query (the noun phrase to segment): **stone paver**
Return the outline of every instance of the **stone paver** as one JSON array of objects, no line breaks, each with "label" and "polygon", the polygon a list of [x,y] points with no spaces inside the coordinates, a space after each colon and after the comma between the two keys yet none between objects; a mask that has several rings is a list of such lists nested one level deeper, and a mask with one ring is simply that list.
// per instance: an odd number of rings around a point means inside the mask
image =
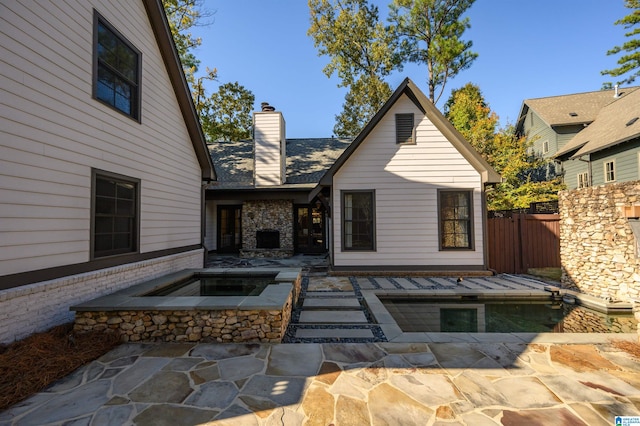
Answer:
[{"label": "stone paver", "polygon": [[[567,424],[613,424],[613,415],[639,416],[640,362],[607,343],[591,345],[490,343],[383,343],[246,345],[242,344],[175,346],[168,344],[125,344],[47,389],[0,413],[0,425],[62,424],[139,425],[214,424],[242,425],[373,424],[472,424],[476,425]],[[102,375],[114,365],[118,366],[116,375]],[[580,356],[579,361],[566,355]],[[123,378],[136,378],[136,383]]]},{"label": "stone paver", "polygon": [[[392,342],[366,343],[259,344],[124,344],[40,392],[0,413],[0,425],[172,425],[185,424],[290,426],[322,424],[483,425],[561,424],[582,425],[611,425],[615,415],[640,416],[640,361],[612,346],[608,338],[599,340],[587,336],[566,344],[568,337],[527,334],[480,335],[471,333],[398,333]],[[506,276],[462,280],[439,278],[356,278],[362,293],[375,289],[408,291],[461,289],[540,292],[543,285],[525,278]],[[326,314],[347,313],[341,320],[355,319],[366,322],[363,311],[346,311],[342,303],[354,303],[356,292],[348,278],[312,276],[305,297],[339,300]],[[296,330],[302,335],[314,331],[335,338],[371,338],[371,326],[362,324],[359,328],[336,328],[307,325]],[[288,265],[292,260],[246,260],[222,257],[211,260],[213,266],[242,267]],[[302,257],[307,272],[319,271],[326,263],[322,258]]]},{"label": "stone paver", "polygon": [[304,311],[301,313],[299,323],[302,324],[308,323],[315,324],[342,323],[342,324],[369,323],[363,311],[335,310],[331,310],[329,311]]},{"label": "stone paver", "polygon": [[357,298],[342,298],[330,297],[328,298],[306,298],[303,304],[303,308],[324,308],[329,309],[352,308],[360,308],[360,304]]}]

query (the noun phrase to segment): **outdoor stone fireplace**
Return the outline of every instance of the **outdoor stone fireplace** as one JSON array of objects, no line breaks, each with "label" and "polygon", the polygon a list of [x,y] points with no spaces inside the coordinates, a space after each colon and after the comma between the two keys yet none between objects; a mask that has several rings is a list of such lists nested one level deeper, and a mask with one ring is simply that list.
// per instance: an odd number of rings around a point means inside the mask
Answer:
[{"label": "outdoor stone fireplace", "polygon": [[251,200],[244,203],[242,209],[242,222],[243,234],[242,248],[240,252],[240,257],[273,257],[280,258],[293,256],[293,200]]}]

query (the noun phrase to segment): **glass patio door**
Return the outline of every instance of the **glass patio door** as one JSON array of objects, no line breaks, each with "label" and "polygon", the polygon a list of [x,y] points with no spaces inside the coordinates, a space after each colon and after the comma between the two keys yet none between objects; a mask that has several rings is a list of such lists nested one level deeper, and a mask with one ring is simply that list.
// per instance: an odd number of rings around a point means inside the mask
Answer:
[{"label": "glass patio door", "polygon": [[235,205],[231,206],[218,206],[217,249],[218,253],[237,253],[242,246],[241,219],[242,206]]},{"label": "glass patio door", "polygon": [[322,253],[326,251],[325,244],[325,215],[323,210],[308,205],[302,206],[295,206],[295,227],[294,231],[295,241],[295,251],[299,253]]}]

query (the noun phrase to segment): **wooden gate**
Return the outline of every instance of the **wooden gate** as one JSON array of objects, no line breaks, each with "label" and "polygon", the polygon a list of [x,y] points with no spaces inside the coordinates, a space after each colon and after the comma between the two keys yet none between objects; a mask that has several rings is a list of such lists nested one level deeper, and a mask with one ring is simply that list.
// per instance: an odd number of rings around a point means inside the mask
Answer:
[{"label": "wooden gate", "polygon": [[489,267],[500,273],[526,273],[529,268],[560,267],[559,226],[559,214],[512,214],[511,217],[496,217],[488,219]]}]

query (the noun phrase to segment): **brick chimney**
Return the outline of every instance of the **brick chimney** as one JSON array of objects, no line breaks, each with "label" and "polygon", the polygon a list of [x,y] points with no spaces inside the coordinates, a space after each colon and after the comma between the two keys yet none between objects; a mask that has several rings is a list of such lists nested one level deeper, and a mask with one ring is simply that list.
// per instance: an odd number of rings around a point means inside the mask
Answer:
[{"label": "brick chimney", "polygon": [[285,183],[286,177],[286,161],[285,122],[281,112],[274,110],[276,109],[264,101],[261,105],[262,111],[254,113],[253,119],[255,152],[254,161],[254,181],[256,186],[260,186],[281,185]]}]

